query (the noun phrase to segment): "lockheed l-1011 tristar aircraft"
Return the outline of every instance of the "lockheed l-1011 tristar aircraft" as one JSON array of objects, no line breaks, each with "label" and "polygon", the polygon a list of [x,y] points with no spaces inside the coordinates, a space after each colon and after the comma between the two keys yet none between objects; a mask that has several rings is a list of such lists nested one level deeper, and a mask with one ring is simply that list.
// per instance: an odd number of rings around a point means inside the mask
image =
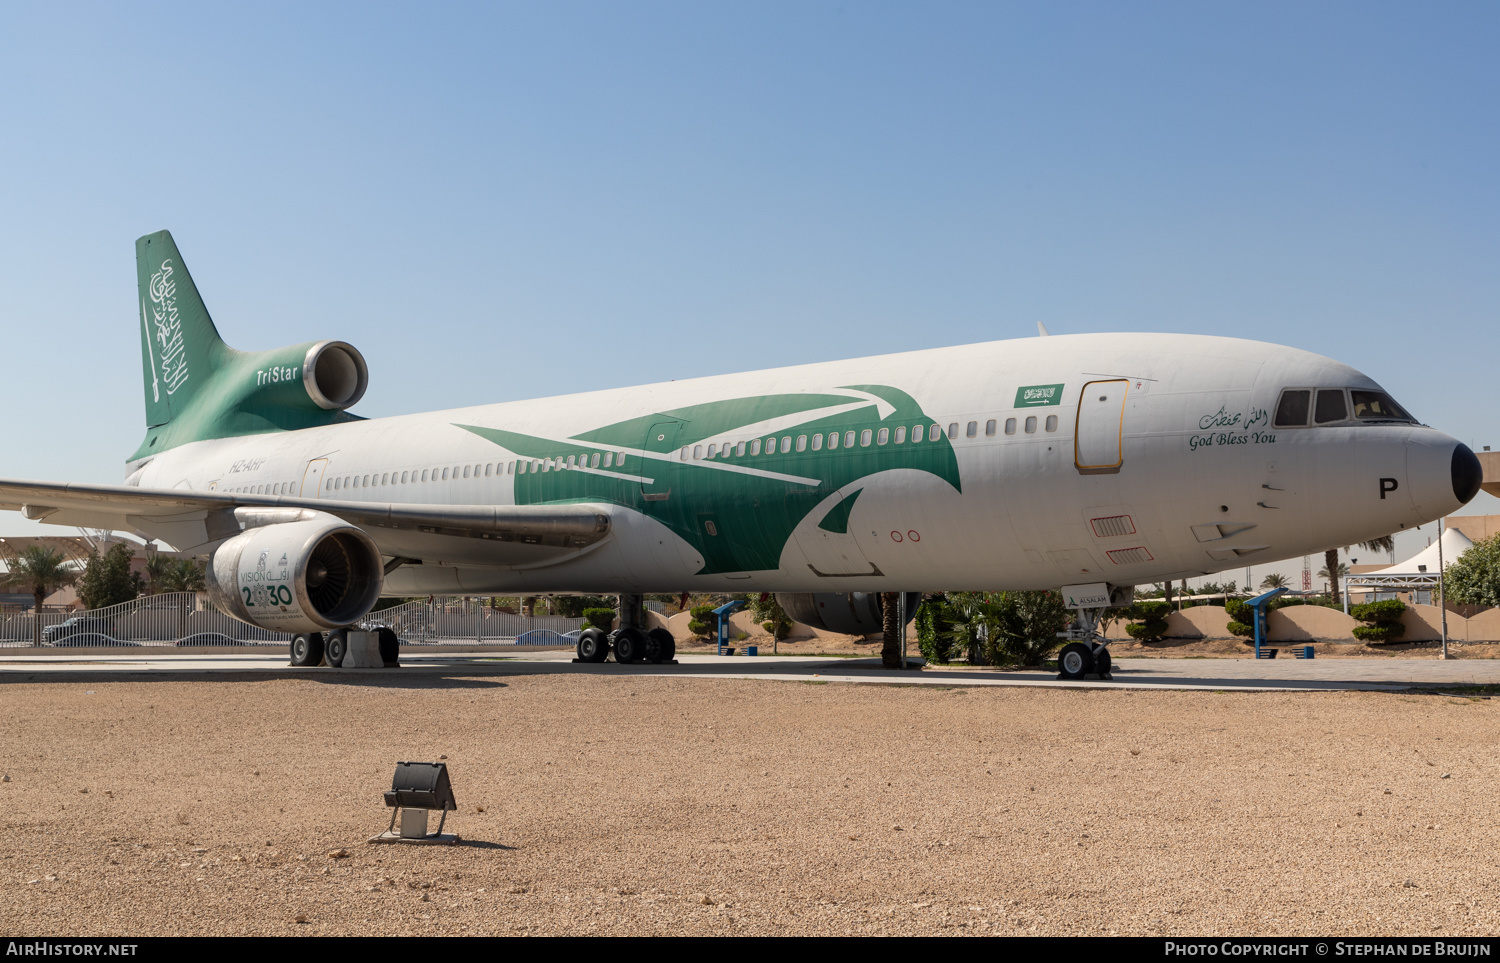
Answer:
[{"label": "lockheed l-1011 tristar aircraft", "polygon": [[[0,506],[48,523],[133,531],[208,559],[210,596],[220,610],[259,627],[296,633],[294,663],[340,662],[346,629],[366,615],[381,594],[521,594],[576,591],[622,594],[622,626],[608,637],[591,629],[578,641],[581,660],[670,659],[670,635],[640,630],[639,596],[650,591],[774,592],[796,620],[841,631],[866,633],[880,625],[879,592],[1061,588],[1086,619],[1090,607],[1123,602],[1133,585],[1200,575],[1364,541],[1435,519],[1467,503],[1480,487],[1481,469],[1471,449],[1414,419],[1365,374],[1302,350],[1231,338],[1152,334],[1052,336],[927,350],[380,419],[349,414],[369,383],[362,354],[344,341],[321,341],[261,352],[237,352],[222,341],[167,231],[136,241],[147,431],[119,486],[0,481]],[[1098,638],[1065,648],[1061,667],[1073,677],[1109,666]]]}]

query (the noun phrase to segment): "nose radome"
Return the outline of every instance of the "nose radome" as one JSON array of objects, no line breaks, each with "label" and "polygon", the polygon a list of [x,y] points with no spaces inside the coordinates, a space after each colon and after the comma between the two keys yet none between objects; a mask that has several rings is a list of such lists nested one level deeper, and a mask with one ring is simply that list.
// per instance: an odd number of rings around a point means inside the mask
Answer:
[{"label": "nose radome", "polygon": [[1474,498],[1480,489],[1483,478],[1483,471],[1480,461],[1471,449],[1460,442],[1453,450],[1451,464],[1451,472],[1453,493],[1461,504],[1465,504]]}]

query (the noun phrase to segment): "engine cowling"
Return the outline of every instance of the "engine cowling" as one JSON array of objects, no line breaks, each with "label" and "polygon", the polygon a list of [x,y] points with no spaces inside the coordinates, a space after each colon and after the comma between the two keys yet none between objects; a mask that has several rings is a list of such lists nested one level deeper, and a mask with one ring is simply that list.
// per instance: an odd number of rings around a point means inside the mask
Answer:
[{"label": "engine cowling", "polygon": [[[882,632],[884,626],[880,593],[819,594],[789,593],[776,593],[777,602],[792,620],[819,629],[851,635],[868,635]],[[906,593],[905,613],[907,622],[912,619],[921,597],[920,593]]]},{"label": "engine cowling", "polygon": [[309,397],[318,407],[328,410],[343,410],[353,406],[361,399],[368,386],[368,368],[360,352],[350,344],[340,341],[320,341],[308,348],[301,367],[303,383]]},{"label": "engine cowling", "polygon": [[369,612],[379,598],[384,578],[381,553],[367,534],[335,517],[326,515],[303,520],[273,523],[248,529],[217,547],[210,560],[206,580],[210,600],[221,612],[253,625],[280,632],[318,632],[352,624]]}]

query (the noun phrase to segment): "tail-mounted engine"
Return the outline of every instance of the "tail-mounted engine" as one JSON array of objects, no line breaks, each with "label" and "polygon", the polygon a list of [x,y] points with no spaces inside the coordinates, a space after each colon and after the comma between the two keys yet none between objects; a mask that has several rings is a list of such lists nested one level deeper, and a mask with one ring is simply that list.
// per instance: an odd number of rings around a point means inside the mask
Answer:
[{"label": "tail-mounted engine", "polygon": [[280,632],[317,632],[350,625],[368,613],[381,595],[383,568],[380,552],[367,534],[335,517],[313,512],[300,512],[301,519],[254,526],[221,544],[213,553],[208,567],[207,586],[211,602],[222,612],[250,624]]},{"label": "tail-mounted engine", "polygon": [[[882,598],[880,593],[823,594],[776,593],[777,602],[792,620],[819,629],[851,635],[868,635],[883,632]],[[905,617],[909,623],[921,598],[920,593],[906,593]]]},{"label": "tail-mounted engine", "polygon": [[348,343],[340,341],[320,341],[308,348],[301,367],[303,384],[309,397],[318,407],[328,410],[343,410],[353,406],[361,399],[368,386],[368,368],[360,352]]}]

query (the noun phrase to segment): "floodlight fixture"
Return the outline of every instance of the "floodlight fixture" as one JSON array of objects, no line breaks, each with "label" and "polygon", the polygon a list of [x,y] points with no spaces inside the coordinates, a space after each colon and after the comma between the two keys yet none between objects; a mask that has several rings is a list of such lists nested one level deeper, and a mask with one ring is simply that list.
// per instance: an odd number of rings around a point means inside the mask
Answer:
[{"label": "floodlight fixture", "polygon": [[[451,845],[459,840],[457,834],[443,834],[447,811],[455,811],[457,806],[445,763],[397,762],[391,789],[383,795],[385,804],[392,809],[391,822],[386,832],[371,838],[370,842],[438,843]],[[434,810],[442,812],[438,829],[430,834],[427,829],[428,813]],[[401,825],[397,831],[398,816]]]}]

